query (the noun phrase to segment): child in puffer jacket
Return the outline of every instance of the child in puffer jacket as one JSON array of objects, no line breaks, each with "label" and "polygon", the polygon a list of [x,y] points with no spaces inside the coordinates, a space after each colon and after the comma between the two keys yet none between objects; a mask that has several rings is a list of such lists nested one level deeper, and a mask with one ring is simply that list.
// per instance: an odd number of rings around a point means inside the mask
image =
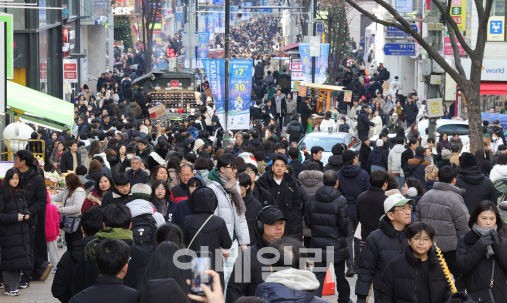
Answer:
[{"label": "child in puffer jacket", "polygon": [[59,260],[58,252],[57,247],[57,240],[59,235],[60,223],[60,214],[58,214],[56,206],[50,203],[51,199],[51,195],[47,192],[46,217],[45,226],[45,230],[49,260],[55,269]]}]

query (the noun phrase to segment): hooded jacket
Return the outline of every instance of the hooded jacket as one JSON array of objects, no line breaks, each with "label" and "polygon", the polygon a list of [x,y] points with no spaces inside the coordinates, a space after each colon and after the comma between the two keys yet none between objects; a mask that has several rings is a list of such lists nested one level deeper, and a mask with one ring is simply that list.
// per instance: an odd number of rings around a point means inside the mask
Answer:
[{"label": "hooded jacket", "polygon": [[386,267],[382,274],[375,298],[377,302],[391,302],[414,303],[421,302],[423,294],[429,295],[431,302],[446,302],[451,293],[444,274],[433,248],[428,251],[427,266],[423,266],[421,259],[415,257],[412,252],[412,249],[408,246],[403,254],[394,258]]},{"label": "hooded jacket", "polygon": [[396,257],[403,254],[408,244],[405,231],[399,231],[394,228],[387,215],[380,220],[380,225],[379,229],[372,232],[366,240],[360,257],[357,271],[358,276],[355,288],[355,292],[358,297],[362,296],[366,297],[369,293],[371,284],[373,282],[374,297],[377,298],[378,288],[382,273],[389,262]]},{"label": "hooded jacket", "polygon": [[319,283],[315,276],[315,274],[309,271],[290,268],[273,273],[267,277],[266,282],[259,285],[256,291],[255,296],[260,298],[269,302],[281,302],[304,303],[314,303],[327,302],[323,299],[319,298],[314,295],[314,291],[319,287]]},{"label": "hooded jacket", "polygon": [[401,175],[399,176],[404,176],[403,168],[401,165],[401,156],[404,151],[405,150],[403,145],[401,144],[396,144],[391,150],[389,153],[388,158],[388,171],[390,171],[393,173]]},{"label": "hooded jacket", "polygon": [[404,168],[403,166],[404,171],[404,175],[408,178],[410,177],[418,179],[424,187],[426,186],[425,173],[425,169],[428,165],[432,164],[430,162],[425,160],[423,156],[419,156],[417,155],[413,158],[408,160]]},{"label": "hooded jacket", "polygon": [[387,197],[383,189],[372,185],[368,190],[364,192],[358,197],[357,204],[357,212],[358,220],[361,224],[361,237],[363,241],[366,240],[371,233],[379,228],[380,223],[380,219],[384,214],[384,202]]},{"label": "hooded jacket", "polygon": [[435,229],[436,233],[434,241],[443,252],[455,251],[459,237],[463,235],[469,231],[468,222],[469,218],[469,214],[462,196],[464,190],[450,184],[441,182],[436,182],[431,190],[425,193],[423,197],[419,200],[416,210],[416,221],[420,221],[432,225]]},{"label": "hooded jacket", "polygon": [[[244,213],[240,214],[234,202],[229,199],[229,195],[225,190],[218,174],[218,169],[216,168],[209,173],[210,184],[208,186],[215,194],[218,201],[218,207],[214,210],[214,214],[224,219],[231,239],[233,240],[232,246],[233,248],[238,245],[246,245],[250,244],[250,241],[247,221]],[[237,192],[240,193],[239,185],[236,185]]]},{"label": "hooded jacket", "polygon": [[[218,216],[214,215],[219,203],[213,191],[209,188],[197,188],[192,194],[190,199],[188,200],[190,209],[192,214],[184,218],[183,230],[185,245],[190,249],[196,251],[200,251],[202,247],[207,246],[209,251],[214,255],[217,250],[221,249],[229,249],[233,244],[224,219]],[[204,222],[209,218],[211,219],[203,226]],[[197,233],[202,226],[201,232]],[[214,257],[211,262],[214,264]]]},{"label": "hooded jacket", "polygon": [[310,202],[305,211],[305,225],[310,228],[312,237],[310,243],[310,248],[320,248],[325,250],[327,246],[334,246],[334,262],[341,262],[349,257],[346,239],[349,233],[349,227],[348,208],[347,201],[336,188],[329,186],[322,186],[317,190],[315,195],[310,198]]},{"label": "hooded jacket", "polygon": [[379,146],[375,146],[369,155],[369,159],[368,159],[370,167],[375,166],[382,167],[383,169],[387,169],[388,163],[388,153],[384,148]]},{"label": "hooded jacket", "polygon": [[147,283],[143,289],[139,299],[139,303],[165,302],[170,297],[172,302],[177,302],[186,303],[190,301],[178,284],[177,281],[171,278],[166,278],[164,279],[153,279],[147,282]]},{"label": "hooded jacket", "polygon": [[125,205],[129,202],[133,200],[132,195],[130,192],[126,195],[121,194],[113,185],[110,190],[106,193],[102,199],[102,204],[100,206],[105,207],[110,204],[117,203]]},{"label": "hooded jacket", "polygon": [[338,189],[340,192],[347,200],[349,208],[349,218],[354,221],[357,221],[356,206],[357,200],[359,195],[370,188],[369,176],[367,172],[363,170],[357,165],[346,165],[338,172],[339,178],[339,187]]},{"label": "hooded jacket", "polygon": [[257,215],[263,206],[254,196],[251,190],[250,189],[246,195],[243,198],[246,208],[245,216],[246,218],[249,231],[250,239],[250,243],[254,243],[257,236],[256,235],[255,228],[257,220]]},{"label": "hooded jacket", "polygon": [[[176,224],[181,227],[183,227],[183,223],[186,216],[191,215],[192,213],[190,208],[188,199],[183,199],[185,200],[180,200],[176,205],[175,209],[172,216],[172,220],[171,222]],[[199,176],[195,176],[188,180],[196,179],[201,182],[201,186],[206,186],[206,184],[204,180]],[[187,196],[191,196],[190,195],[189,191],[187,186]]]},{"label": "hooded jacket", "polygon": [[328,170],[334,170],[337,172],[343,168],[344,164],[343,165],[342,155],[333,155],[328,158],[328,162],[324,168],[324,172]]},{"label": "hooded jacket", "polygon": [[164,218],[162,214],[158,212],[155,211],[154,207],[150,202],[143,199],[136,199],[132,201],[126,204],[126,205],[130,210],[132,218],[133,219],[136,217],[147,214],[152,216],[155,220],[158,228],[166,223]]},{"label": "hooded jacket", "polygon": [[309,196],[313,196],[317,191],[319,189],[323,186],[324,186],[323,181],[323,172],[314,170],[305,170],[300,173],[298,178],[301,182],[303,187],[306,191]]},{"label": "hooded jacket", "polygon": [[471,214],[477,205],[483,200],[496,201],[497,197],[496,190],[491,180],[482,173],[480,169],[476,166],[472,167],[462,168],[458,175],[456,179],[456,187],[460,188],[465,190],[462,195],[469,214]]},{"label": "hooded jacket", "polygon": [[490,172],[490,176],[489,177],[492,183],[499,179],[507,177],[507,165],[503,165],[497,164],[496,165],[495,164]]}]

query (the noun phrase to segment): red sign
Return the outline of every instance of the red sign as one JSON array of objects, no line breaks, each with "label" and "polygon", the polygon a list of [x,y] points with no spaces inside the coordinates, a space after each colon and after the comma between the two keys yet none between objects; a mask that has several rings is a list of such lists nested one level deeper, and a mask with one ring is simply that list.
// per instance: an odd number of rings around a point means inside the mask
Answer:
[{"label": "red sign", "polygon": [[302,63],[301,61],[297,62],[294,61],[290,63],[290,70],[294,72],[301,72],[303,71],[302,67]]},{"label": "red sign", "polygon": [[47,82],[47,63],[40,63],[40,81],[43,82]]},{"label": "red sign", "polygon": [[171,81],[171,88],[178,88],[179,86],[179,81]]},{"label": "red sign", "polygon": [[78,81],[77,66],[77,59],[64,59],[63,62],[63,78],[64,82],[73,83],[77,83]]},{"label": "red sign", "polygon": [[[454,50],[453,50],[451,42],[450,37],[444,37],[444,55],[454,55]],[[466,55],[466,53],[465,51],[459,42],[457,38],[455,38],[458,46],[459,51],[459,55]]]},{"label": "red sign", "polygon": [[161,29],[154,29],[153,32],[153,34],[161,34],[162,30],[161,32]]}]

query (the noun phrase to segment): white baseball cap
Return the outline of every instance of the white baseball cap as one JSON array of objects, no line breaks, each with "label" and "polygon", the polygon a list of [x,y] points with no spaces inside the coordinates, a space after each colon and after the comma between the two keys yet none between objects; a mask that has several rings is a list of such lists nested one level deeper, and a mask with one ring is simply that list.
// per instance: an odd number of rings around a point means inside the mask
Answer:
[{"label": "white baseball cap", "polygon": [[414,204],[414,200],[410,199],[408,199],[401,194],[394,194],[390,196],[384,201],[384,211],[386,215],[393,207],[401,207],[407,204]]}]

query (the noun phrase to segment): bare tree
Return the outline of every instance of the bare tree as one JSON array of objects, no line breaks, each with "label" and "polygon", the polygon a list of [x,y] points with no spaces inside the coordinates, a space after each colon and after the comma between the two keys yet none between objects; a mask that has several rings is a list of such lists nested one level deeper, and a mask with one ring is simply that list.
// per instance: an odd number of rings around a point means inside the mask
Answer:
[{"label": "bare tree", "polygon": [[[412,28],[409,22],[404,19],[391,5],[383,0],[373,0],[388,11],[397,22],[393,22],[380,19],[372,13],[362,8],[356,0],[345,0],[350,5],[375,22],[382,25],[395,27],[411,35],[426,51],[429,57],[433,59],[454,79],[461,89],[463,94],[467,101],[468,118],[470,134],[470,151],[474,152],[478,149],[483,148],[482,127],[481,119],[480,98],[481,72],[485,47],[487,39],[487,28],[492,6],[493,0],[475,0],[473,1],[477,11],[478,25],[478,33],[475,48],[467,44],[455,21],[450,16],[451,0],[447,0],[447,3],[443,4],[441,0],[432,0],[432,5],[436,6],[442,15],[448,30],[454,54],[454,58],[456,69],[451,66],[423,37]],[[468,79],[462,64],[458,46],[457,39],[464,50],[471,60],[470,76]]]},{"label": "bare tree", "polygon": [[145,47],[146,65],[146,73],[151,71],[153,32],[153,27],[157,20],[157,16],[161,15],[161,10],[162,6],[165,1],[149,0],[142,0],[142,33],[143,43]]}]

